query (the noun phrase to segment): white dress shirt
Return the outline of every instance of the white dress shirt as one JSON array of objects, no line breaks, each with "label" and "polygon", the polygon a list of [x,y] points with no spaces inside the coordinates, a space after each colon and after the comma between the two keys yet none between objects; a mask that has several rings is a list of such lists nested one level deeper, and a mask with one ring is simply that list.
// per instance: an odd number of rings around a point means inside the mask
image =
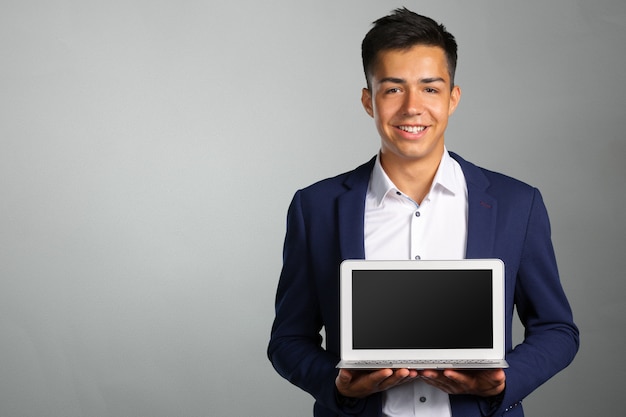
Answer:
[{"label": "white dress shirt", "polygon": [[[376,160],[366,196],[364,227],[365,258],[374,260],[419,259],[464,259],[467,237],[467,188],[465,178],[459,165],[444,148],[443,156],[429,192],[420,205],[396,188],[384,171],[380,163],[380,155]],[[414,381],[383,392],[383,415],[387,417],[414,417],[418,416],[439,417],[451,417],[451,412],[448,394],[422,381]]]}]

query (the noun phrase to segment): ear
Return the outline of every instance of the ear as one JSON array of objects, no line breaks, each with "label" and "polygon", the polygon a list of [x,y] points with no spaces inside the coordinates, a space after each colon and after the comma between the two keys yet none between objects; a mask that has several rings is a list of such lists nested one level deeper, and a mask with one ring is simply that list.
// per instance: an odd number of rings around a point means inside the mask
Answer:
[{"label": "ear", "polygon": [[373,106],[372,97],[371,93],[368,88],[363,88],[362,91],[361,101],[364,108],[367,113],[372,117],[374,117]]},{"label": "ear", "polygon": [[449,112],[449,116],[453,114],[458,105],[460,101],[461,95],[461,90],[459,86],[455,85],[452,90],[450,96]]}]

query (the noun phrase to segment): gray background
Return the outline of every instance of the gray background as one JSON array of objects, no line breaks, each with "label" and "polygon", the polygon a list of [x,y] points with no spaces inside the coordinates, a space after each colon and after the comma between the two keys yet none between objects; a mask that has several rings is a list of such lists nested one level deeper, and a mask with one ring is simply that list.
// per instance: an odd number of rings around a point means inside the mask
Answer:
[{"label": "gray background", "polygon": [[[0,358],[0,416],[273,416],[310,416],[312,399],[277,376],[265,357],[278,275],[287,206],[294,191],[318,179],[350,169],[377,153],[379,137],[358,101],[363,84],[359,45],[371,22],[403,3],[377,0],[326,1],[52,1],[4,0],[0,1]],[[529,416],[574,416],[617,415],[623,394],[626,315],[624,191],[626,132],[626,4],[623,0],[459,1],[405,1],[407,6],[444,22],[460,43],[458,79],[464,95],[446,136],[448,147],[472,161],[526,181],[542,189],[552,220],[554,240],[563,281],[582,332],[582,348],[575,362],[525,401]]]}]

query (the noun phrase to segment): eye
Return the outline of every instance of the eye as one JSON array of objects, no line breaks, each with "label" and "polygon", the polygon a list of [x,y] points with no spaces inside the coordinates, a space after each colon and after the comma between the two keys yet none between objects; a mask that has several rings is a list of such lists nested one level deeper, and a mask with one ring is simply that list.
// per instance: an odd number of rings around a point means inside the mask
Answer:
[{"label": "eye", "polygon": [[401,89],[398,87],[393,87],[386,90],[387,95],[388,94],[395,94],[401,92]]},{"label": "eye", "polygon": [[435,94],[439,91],[435,88],[429,87],[427,87],[423,90],[427,93],[431,94]]}]

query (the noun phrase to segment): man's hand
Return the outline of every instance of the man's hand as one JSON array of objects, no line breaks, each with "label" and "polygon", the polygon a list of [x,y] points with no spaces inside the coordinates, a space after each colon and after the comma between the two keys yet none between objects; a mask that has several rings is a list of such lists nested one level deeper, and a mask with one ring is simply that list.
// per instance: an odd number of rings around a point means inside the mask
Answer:
[{"label": "man's hand", "polygon": [[496,369],[492,370],[423,370],[419,372],[420,378],[429,384],[434,386],[449,394],[469,394],[484,397],[488,397],[497,395],[504,391],[506,376],[502,369]]},{"label": "man's hand", "polygon": [[340,394],[346,397],[357,398],[363,398],[376,392],[384,391],[398,385],[412,381],[418,376],[417,371],[405,369],[382,369],[374,371],[360,371],[340,369],[337,377],[335,381],[337,388]]}]

